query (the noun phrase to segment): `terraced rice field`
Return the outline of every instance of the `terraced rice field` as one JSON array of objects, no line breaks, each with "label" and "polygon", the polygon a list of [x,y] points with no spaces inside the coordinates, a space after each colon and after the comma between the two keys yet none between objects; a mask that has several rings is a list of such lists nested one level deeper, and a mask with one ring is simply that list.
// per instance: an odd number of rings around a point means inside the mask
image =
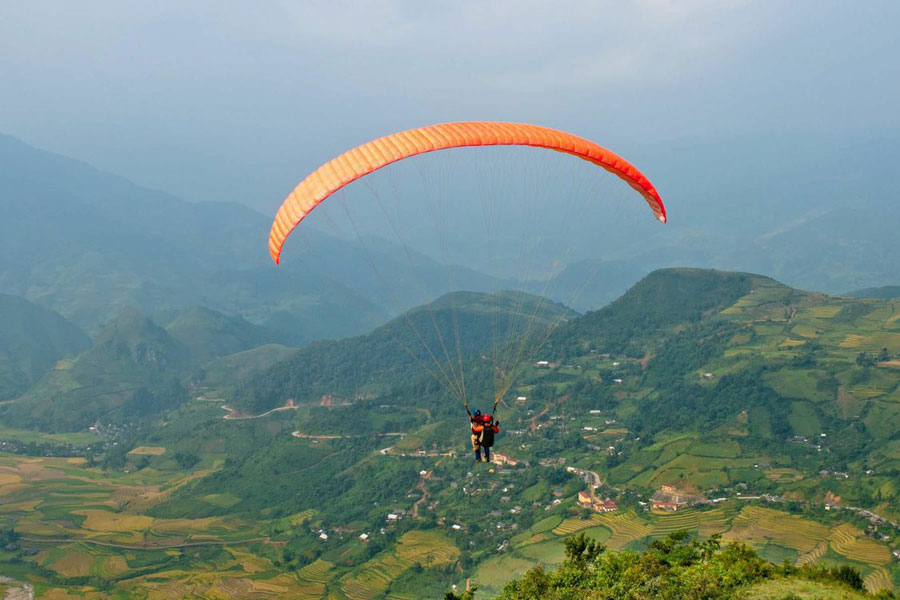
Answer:
[{"label": "terraced rice field", "polygon": [[599,524],[600,515],[595,514],[588,519],[574,518],[564,519],[559,525],[552,529],[552,533],[558,536],[568,536],[573,534],[580,530],[595,526]]},{"label": "terraced rice field", "polygon": [[87,576],[91,574],[93,564],[96,557],[90,553],[73,550],[69,550],[64,552],[62,556],[48,565],[51,569],[60,574],[67,577]]},{"label": "terraced rice field", "polygon": [[326,586],[330,578],[330,574],[334,566],[332,563],[318,558],[316,561],[300,569],[299,573],[301,580],[301,584],[299,588],[296,592],[298,600],[317,600],[323,597],[326,591]]},{"label": "terraced rice field", "polygon": [[446,538],[440,534],[428,531],[410,531],[402,536],[395,551],[400,558],[412,562],[418,562],[427,567],[449,563],[456,560],[459,553],[457,548]]},{"label": "terraced rice field", "polygon": [[815,306],[803,309],[801,310],[804,312],[815,318],[823,318],[830,319],[837,315],[844,306],[837,304],[835,305],[831,305]]},{"label": "terraced rice field", "polygon": [[159,456],[165,453],[166,449],[163,447],[143,446],[139,446],[129,451],[128,455],[140,455],[155,456]]},{"label": "terraced rice field", "polygon": [[418,563],[426,567],[452,563],[458,556],[458,550],[445,538],[439,534],[427,531],[411,531],[401,537],[397,546],[393,550],[385,551],[366,563],[361,568],[341,579],[341,591],[351,600],[371,600],[385,593],[391,582],[413,565]]},{"label": "terraced rice field", "polygon": [[87,529],[104,532],[129,532],[142,531],[148,529],[153,522],[153,518],[140,515],[130,515],[95,509],[75,510],[74,514],[87,517],[82,526]]},{"label": "terraced rice field", "polygon": [[217,581],[213,587],[212,591],[215,597],[233,598],[235,599],[262,600],[272,597],[273,593],[263,590],[258,589],[254,586],[254,582],[246,578],[225,578]]},{"label": "terraced rice field", "polygon": [[401,560],[391,552],[367,562],[363,568],[351,576],[345,577],[342,581],[341,590],[351,600],[371,600],[384,593],[388,588],[392,580],[400,576],[411,564]]},{"label": "terraced rice field", "polygon": [[849,392],[854,398],[861,399],[870,399],[885,395],[886,391],[884,388],[874,385],[861,385],[849,388]]},{"label": "terraced rice field", "polygon": [[652,531],[651,536],[655,538],[661,538],[680,530],[699,531],[700,522],[699,513],[695,510],[689,509],[685,509],[672,513],[654,513],[652,521]]},{"label": "terraced rice field", "polygon": [[868,338],[858,334],[850,334],[838,345],[845,348],[856,348],[863,344]]},{"label": "terraced rice field", "polygon": [[844,340],[839,344],[841,347],[848,348],[860,349],[871,352],[876,352],[885,347],[892,349],[900,347],[900,334],[887,332],[878,332],[870,335],[848,334]]},{"label": "terraced rice field", "polygon": [[328,582],[330,578],[330,572],[334,567],[333,563],[318,558],[317,560],[299,570],[299,575],[303,580],[311,582],[324,584]]},{"label": "terraced rice field", "polygon": [[808,338],[813,338],[818,337],[818,334],[816,328],[808,324],[801,324],[796,326],[792,329],[792,333],[796,335]]},{"label": "terraced rice field", "polygon": [[[283,574],[270,579],[262,580],[251,579],[255,591],[261,592],[279,597],[301,599],[305,598],[304,591],[298,591],[296,579],[287,574]],[[320,598],[322,594],[317,595],[312,598]]]},{"label": "terraced rice field", "polygon": [[535,534],[543,533],[551,530],[560,524],[563,519],[558,514],[541,520],[534,524],[530,529],[531,532]]},{"label": "terraced rice field", "polygon": [[553,540],[542,543],[534,544],[527,546],[518,550],[521,555],[546,565],[557,565],[562,563],[565,559],[565,548],[563,540],[558,538]]},{"label": "terraced rice field", "polygon": [[486,561],[479,566],[471,581],[480,587],[475,598],[492,598],[499,593],[503,585],[512,578],[520,577],[535,565],[533,560],[520,558],[507,554],[497,556]]},{"label": "terraced rice field", "polygon": [[804,477],[800,472],[794,469],[786,468],[774,468],[772,469],[766,469],[765,474],[766,478],[778,482],[796,482],[802,480]]},{"label": "terraced rice field", "polygon": [[819,543],[829,538],[829,530],[825,526],[782,511],[754,506],[745,506],[734,519],[731,529],[724,534],[724,540],[747,541],[751,543],[762,543],[767,542],[790,548],[802,554],[813,551]]},{"label": "terraced rice field", "polygon": [[717,533],[724,533],[729,527],[730,520],[738,511],[737,507],[731,506],[719,507],[712,510],[699,512],[699,525],[698,534],[704,537],[708,537]]},{"label": "terraced rice field", "polygon": [[816,545],[814,549],[799,556],[796,562],[797,565],[802,565],[819,561],[828,551],[828,542],[822,541]]},{"label": "terraced rice field", "polygon": [[884,565],[889,563],[891,559],[890,553],[887,547],[871,539],[865,537],[863,533],[850,524],[843,524],[832,529],[830,541],[832,550],[850,559],[872,565]]},{"label": "terraced rice field", "polygon": [[295,514],[288,518],[289,522],[292,526],[299,526],[309,519],[315,514],[315,510],[309,509]]},{"label": "terraced rice field", "polygon": [[254,574],[268,571],[272,566],[271,561],[241,549],[235,548],[223,548],[241,568],[245,572],[249,574]]},{"label": "terraced rice field", "polygon": [[598,515],[597,524],[607,527],[613,533],[606,543],[607,547],[613,550],[618,550],[624,547],[628,543],[648,536],[653,531],[652,527],[644,523],[633,511],[623,513],[607,513],[602,515]]},{"label": "terraced rice field", "polygon": [[867,590],[871,593],[876,593],[882,589],[893,590],[893,581],[890,573],[885,568],[878,568],[864,578],[864,584]]},{"label": "terraced rice field", "polygon": [[6,473],[0,472],[0,487],[1,487],[21,482],[22,478],[18,474],[10,473]]},{"label": "terraced rice field", "polygon": [[525,546],[538,543],[552,539],[549,533],[540,533],[526,539],[519,544],[521,546]]},{"label": "terraced rice field", "polygon": [[781,346],[789,348],[797,347],[805,345],[807,343],[806,340],[799,340],[791,338],[787,338],[782,342]]}]

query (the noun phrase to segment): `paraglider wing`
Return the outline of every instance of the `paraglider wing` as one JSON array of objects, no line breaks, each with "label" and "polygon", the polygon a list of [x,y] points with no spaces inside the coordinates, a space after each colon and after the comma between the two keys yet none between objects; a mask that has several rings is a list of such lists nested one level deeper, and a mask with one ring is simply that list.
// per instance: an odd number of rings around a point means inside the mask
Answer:
[{"label": "paraglider wing", "polygon": [[666,223],[666,212],[661,199],[652,183],[634,166],[614,153],[586,139],[564,132],[534,125],[498,122],[456,122],[429,126],[397,133],[374,140],[351,150],[329,161],[307,176],[291,193],[279,208],[270,233],[269,244],[270,254],[275,263],[279,263],[283,245],[290,232],[322,201],[349,183],[396,161],[432,151],[468,146],[519,145],[550,149],[572,155],[600,166],[623,180],[643,196],[659,221]]}]

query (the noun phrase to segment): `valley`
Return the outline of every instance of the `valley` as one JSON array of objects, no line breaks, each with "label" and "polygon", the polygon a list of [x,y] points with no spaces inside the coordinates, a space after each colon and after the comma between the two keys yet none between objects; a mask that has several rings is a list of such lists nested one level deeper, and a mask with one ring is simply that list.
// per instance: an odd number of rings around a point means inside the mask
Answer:
[{"label": "valley", "polygon": [[[564,560],[564,539],[583,531],[613,550],[640,549],[676,530],[748,543],[769,561],[854,566],[871,592],[898,584],[897,497],[900,454],[894,452],[900,372],[890,364],[900,350],[900,307],[891,300],[857,299],[797,291],[760,276],[695,270],[656,271],[607,308],[567,319],[538,350],[497,412],[502,424],[495,465],[471,463],[462,408],[425,374],[412,379],[405,368],[352,379],[278,380],[300,353],[230,378],[223,372],[198,396],[129,424],[100,426],[110,433],[102,456],[60,458],[5,454],[0,465],[0,521],[17,539],[0,557],[12,578],[33,583],[38,593],[156,598],[162,589],[202,597],[414,598],[474,582],[485,599],[538,562],[552,566]],[[7,439],[98,445],[103,433],[43,433],[6,429]],[[667,510],[651,509],[651,496],[664,485],[685,486],[699,499]],[[579,502],[579,491],[614,500],[615,510],[601,513]],[[387,339],[377,332],[353,341],[358,356]],[[340,361],[341,341],[315,347],[320,360]],[[224,403],[254,418],[223,419]],[[672,310],[656,299],[690,297]],[[484,298],[472,295],[473,327]],[[459,323],[466,323],[466,303],[454,304]],[[468,371],[478,373],[476,348]]]}]

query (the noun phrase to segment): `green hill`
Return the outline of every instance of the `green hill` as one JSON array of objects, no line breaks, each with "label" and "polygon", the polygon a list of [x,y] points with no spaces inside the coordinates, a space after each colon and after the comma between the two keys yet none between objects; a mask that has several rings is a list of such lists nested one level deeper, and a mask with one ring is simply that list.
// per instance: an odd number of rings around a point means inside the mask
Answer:
[{"label": "green hill", "polygon": [[[458,292],[443,296],[432,303],[415,309],[366,335],[338,341],[319,342],[301,350],[289,359],[241,383],[234,394],[234,405],[252,413],[259,413],[281,405],[289,398],[299,402],[318,400],[322,395],[355,396],[382,392],[395,384],[423,378],[429,370],[457,368],[457,361],[497,349],[509,356],[521,351],[519,343],[535,342],[548,330],[576,314],[568,308],[539,297],[517,292],[502,292],[492,295],[470,292]],[[475,370],[478,366],[467,366],[466,371]]]},{"label": "green hill", "polygon": [[[687,477],[702,489],[748,483],[760,491],[777,490],[808,499],[821,498],[829,490],[850,502],[873,506],[898,496],[896,474],[900,468],[900,455],[895,453],[900,385],[900,316],[891,301],[837,297],[791,289],[765,277],[704,271],[668,270],[651,274],[610,307],[569,322],[554,335],[555,358],[579,368],[553,389],[553,395],[565,395],[572,410],[601,409],[629,432],[615,458],[604,458],[611,482],[653,488],[669,478]],[[793,484],[752,465],[761,463],[772,469],[796,469],[805,474]],[[839,477],[818,475],[819,471],[840,473]],[[597,352],[623,357],[603,359]]]},{"label": "green hill", "polygon": [[680,269],[656,270],[640,281],[610,305],[572,321],[555,332],[552,343],[557,349],[589,345],[597,351],[641,357],[657,341],[665,330],[683,323],[696,322],[730,305],[749,292],[756,283],[769,279],[754,275],[698,269]]},{"label": "green hill", "polygon": [[34,387],[5,408],[9,421],[17,426],[54,431],[70,431],[84,429],[100,417],[132,420],[174,405],[183,400],[184,392],[179,382],[189,358],[187,349],[135,309],[127,307],[99,331],[91,348],[45,375]]},{"label": "green hill", "polygon": [[221,395],[225,390],[229,390],[234,386],[260,372],[268,370],[274,365],[286,360],[299,351],[298,349],[277,344],[266,344],[251,349],[217,358],[202,366],[195,377],[198,384],[216,391],[216,395]]},{"label": "green hill", "polygon": [[0,294],[0,401],[9,399],[22,393],[33,384],[61,358],[84,350],[90,346],[90,340],[79,328],[54,312],[31,303],[22,298]]},{"label": "green hill", "polygon": [[203,364],[215,358],[244,351],[268,343],[278,341],[276,334],[262,327],[253,324],[238,316],[228,316],[204,307],[197,307],[181,312],[166,328],[168,334],[186,348],[193,363]]},{"label": "green hill", "polygon": [[[5,408],[12,425],[56,431],[82,430],[99,418],[119,422],[130,422],[175,406],[186,399],[185,381],[192,375],[197,376],[197,369],[220,357],[263,345],[275,335],[238,317],[229,317],[205,308],[193,308],[179,314],[163,329],[135,308],[127,307],[96,333],[92,347],[59,364],[30,389]],[[235,371],[246,368],[242,363]]]}]

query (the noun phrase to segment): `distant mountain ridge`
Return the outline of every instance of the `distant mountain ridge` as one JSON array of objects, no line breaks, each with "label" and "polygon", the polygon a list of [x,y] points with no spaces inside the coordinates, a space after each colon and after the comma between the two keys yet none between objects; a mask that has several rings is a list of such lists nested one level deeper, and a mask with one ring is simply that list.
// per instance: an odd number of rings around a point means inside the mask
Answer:
[{"label": "distant mountain ridge", "polygon": [[[454,289],[497,289],[498,281],[469,269],[445,266],[386,242],[348,242],[307,227],[295,241],[305,247],[295,249],[280,268],[273,267],[265,246],[271,219],[244,206],[230,203],[189,203],[162,192],[146,189],[77,161],[30,147],[12,137],[0,135],[0,251],[0,292],[14,294],[53,309],[87,330],[97,328],[125,306],[136,306],[145,314],[202,306],[231,315],[239,315],[260,326],[281,331],[286,342],[297,345],[324,338],[337,338],[364,332],[411,307]],[[372,272],[370,261],[378,265],[379,273]]]},{"label": "distant mountain ridge", "polygon": [[853,291],[846,294],[849,296],[863,298],[878,298],[887,299],[900,297],[900,286],[882,286],[884,287],[869,288]]},{"label": "distant mountain ridge", "polygon": [[[553,298],[581,311],[594,309],[615,298],[651,269],[687,264],[768,273],[795,286],[834,292],[892,281],[897,264],[889,249],[897,227],[888,199],[898,186],[888,176],[862,178],[855,173],[877,162],[870,158],[898,152],[895,140],[862,146],[847,167],[837,168],[847,153],[806,144],[787,144],[781,153],[799,162],[787,170],[770,157],[763,160],[747,150],[749,142],[732,156],[716,146],[683,144],[670,156],[656,159],[655,176],[672,202],[672,224],[664,229],[643,219],[605,219],[600,204],[572,228],[596,241],[592,258],[574,258],[548,283],[491,277],[479,271],[486,258],[475,243],[456,254],[466,266],[446,266],[427,256],[428,248],[409,247],[374,237],[364,229],[358,239],[341,239],[307,226],[292,235],[283,266],[273,267],[264,248],[271,218],[236,203],[187,203],[168,194],[141,187],[80,162],[33,148],[11,137],[0,135],[0,286],[0,293],[18,295],[54,310],[87,331],[94,330],[128,304],[147,314],[203,306],[283,333],[283,342],[293,345],[360,334],[417,305],[456,289],[489,292],[515,288]],[[712,170],[735,174],[734,197],[723,204],[716,178],[699,181],[687,177],[700,155]],[[496,245],[518,249],[522,239],[503,239],[515,232],[499,228]],[[824,183],[815,176],[817,168],[832,174]],[[559,227],[541,233],[544,238],[563,233]],[[744,170],[734,171],[733,161],[738,159]],[[527,257],[509,254],[526,265]]]},{"label": "distant mountain ridge", "polygon": [[519,292],[502,292],[492,295],[476,292],[456,292],[414,309],[367,334],[335,341],[319,341],[299,350],[277,345],[283,334],[252,324],[238,316],[229,316],[198,306],[180,312],[163,327],[134,307],[125,307],[96,333],[92,345],[59,368],[48,371],[33,386],[18,390],[22,395],[1,409],[0,414],[17,426],[48,431],[78,431],[100,419],[116,422],[140,419],[175,407],[188,399],[188,385],[207,385],[207,366],[216,385],[236,388],[230,405],[254,415],[282,405],[288,397],[302,403],[329,394],[355,393],[362,386],[381,386],[393,381],[427,381],[428,368],[440,370],[431,357],[456,367],[457,359],[468,358],[501,343],[509,344],[508,352],[521,350],[516,341],[519,336],[532,337],[577,313],[551,301]]}]

